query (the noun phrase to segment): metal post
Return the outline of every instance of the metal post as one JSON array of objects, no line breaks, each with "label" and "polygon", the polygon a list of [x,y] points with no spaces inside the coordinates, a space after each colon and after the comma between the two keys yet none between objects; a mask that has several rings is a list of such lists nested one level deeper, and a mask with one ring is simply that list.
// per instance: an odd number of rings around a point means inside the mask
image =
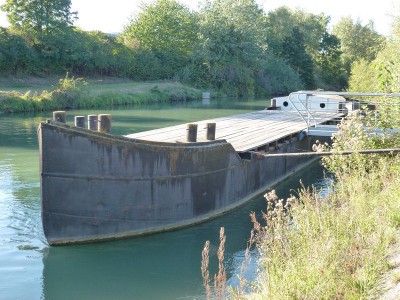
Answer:
[{"label": "metal post", "polygon": [[53,121],[61,122],[62,123],[66,123],[66,115],[65,111],[54,111],[53,114]]},{"label": "metal post", "polygon": [[188,124],[187,127],[187,142],[196,142],[197,140],[197,129],[198,125],[196,124]]},{"label": "metal post", "polygon": [[88,129],[90,130],[97,131],[98,129],[98,116],[96,115],[88,115]]},{"label": "metal post", "polygon": [[109,114],[99,114],[98,117],[98,122],[99,120],[98,127],[98,131],[101,132],[106,133],[110,133],[111,131],[111,115]]},{"label": "metal post", "polygon": [[85,117],[83,116],[75,116],[74,119],[76,128],[77,127],[85,128]]},{"label": "metal post", "polygon": [[209,140],[215,140],[216,127],[216,123],[207,123],[206,139]]}]

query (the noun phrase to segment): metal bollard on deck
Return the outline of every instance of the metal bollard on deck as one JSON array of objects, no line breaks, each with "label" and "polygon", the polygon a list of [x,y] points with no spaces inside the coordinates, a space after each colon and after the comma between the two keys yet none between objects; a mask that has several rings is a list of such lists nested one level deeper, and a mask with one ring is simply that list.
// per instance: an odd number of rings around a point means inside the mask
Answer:
[{"label": "metal bollard on deck", "polygon": [[215,140],[216,127],[216,123],[207,123],[206,132],[206,139],[209,140]]},{"label": "metal bollard on deck", "polygon": [[61,122],[62,123],[66,123],[66,115],[65,111],[54,111],[53,114],[53,121]]},{"label": "metal bollard on deck", "polygon": [[106,133],[110,133],[111,131],[111,115],[109,114],[99,114],[98,117],[98,131],[101,132]]},{"label": "metal bollard on deck", "polygon": [[196,142],[197,140],[197,129],[198,125],[196,124],[188,124],[187,127],[187,142]]},{"label": "metal bollard on deck", "polygon": [[98,129],[98,116],[96,115],[89,115],[87,116],[88,120],[88,129],[93,131],[97,131]]},{"label": "metal bollard on deck", "polygon": [[85,128],[85,117],[83,116],[75,116],[74,118],[75,126],[78,127]]}]

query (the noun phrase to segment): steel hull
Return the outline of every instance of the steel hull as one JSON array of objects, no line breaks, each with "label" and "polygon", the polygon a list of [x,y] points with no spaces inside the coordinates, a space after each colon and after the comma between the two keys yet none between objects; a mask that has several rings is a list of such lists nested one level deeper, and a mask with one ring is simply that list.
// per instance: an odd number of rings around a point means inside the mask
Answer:
[{"label": "steel hull", "polygon": [[[48,121],[40,124],[38,129],[40,156],[42,218],[44,233],[50,245],[55,245],[106,240],[158,232],[195,224],[217,216],[242,204],[246,201],[310,162],[312,158],[280,157],[265,157],[249,153],[246,159],[241,158],[231,145],[224,140],[195,143],[160,143],[131,139],[69,126],[62,123]],[[296,138],[281,144],[276,152],[298,152],[298,148],[307,148],[306,144],[300,145]]]}]

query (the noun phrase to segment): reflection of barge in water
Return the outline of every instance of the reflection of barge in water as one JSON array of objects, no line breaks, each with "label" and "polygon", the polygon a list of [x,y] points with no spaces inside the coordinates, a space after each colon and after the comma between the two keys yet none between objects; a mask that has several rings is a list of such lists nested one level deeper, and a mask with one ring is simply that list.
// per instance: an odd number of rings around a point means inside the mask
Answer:
[{"label": "reflection of barge in water", "polygon": [[[291,111],[284,101],[294,102],[288,97],[274,99],[274,107],[261,111],[204,121],[188,125],[180,125],[124,136],[118,136],[77,127],[54,121],[41,122],[38,129],[40,153],[42,216],[44,232],[50,245],[97,241],[158,232],[198,223],[223,213],[239,205],[310,162],[311,158],[260,155],[259,153],[274,153],[297,152],[310,149],[307,139],[300,140],[300,133],[309,126],[306,121],[310,113],[315,124],[323,124],[343,115],[344,98],[330,97],[318,97],[307,91],[304,99],[316,106],[303,114],[296,108]],[[216,133],[205,129],[213,129],[216,124]],[[198,134],[194,129],[197,124]]]}]

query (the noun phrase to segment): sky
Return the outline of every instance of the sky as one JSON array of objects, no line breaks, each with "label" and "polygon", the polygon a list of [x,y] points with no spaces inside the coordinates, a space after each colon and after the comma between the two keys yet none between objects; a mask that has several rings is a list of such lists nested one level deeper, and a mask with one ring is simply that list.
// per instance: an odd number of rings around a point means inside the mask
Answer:
[{"label": "sky", "polygon": [[[393,15],[400,16],[400,1],[396,0],[336,0],[332,1],[324,0],[258,0],[259,5],[267,12],[284,5],[294,9],[301,9],[307,12],[316,14],[323,13],[331,17],[331,21],[330,25],[334,25],[343,17],[352,17],[353,20],[360,20],[362,25],[366,25],[369,20],[373,20],[376,30],[381,34],[388,35],[390,32],[390,24]],[[140,12],[140,3],[150,3],[154,0],[114,0],[110,1],[100,0],[72,0],[72,10],[78,12],[79,19],[73,24],[85,30],[98,30],[109,33],[118,33],[123,31],[124,26],[128,24],[131,16]],[[201,1],[193,0],[177,0],[192,9],[196,10]],[[7,18],[4,12],[0,11],[0,26],[8,26]],[[0,0],[0,5],[4,4],[6,0]]]}]

